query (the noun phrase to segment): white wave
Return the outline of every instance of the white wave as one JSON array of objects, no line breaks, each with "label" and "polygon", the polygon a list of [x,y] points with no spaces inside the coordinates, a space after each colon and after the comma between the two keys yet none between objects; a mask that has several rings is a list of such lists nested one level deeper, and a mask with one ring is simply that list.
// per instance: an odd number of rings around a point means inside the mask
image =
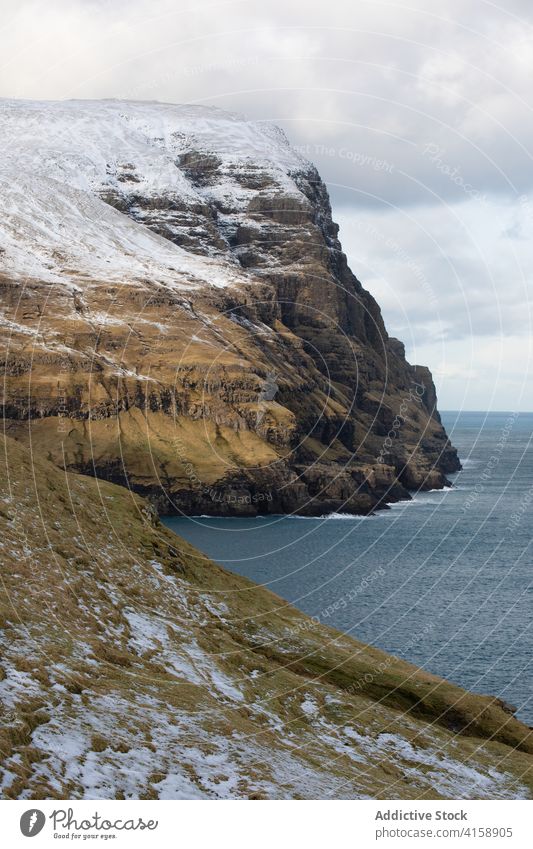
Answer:
[{"label": "white wave", "polygon": [[365,519],[370,517],[367,515],[334,512],[329,514],[325,514],[319,517],[322,520],[360,520]]},{"label": "white wave", "polygon": [[444,487],[435,488],[428,490],[423,491],[429,493],[436,492],[447,492],[456,489],[456,487],[452,486],[446,486]]},{"label": "white wave", "polygon": [[391,509],[404,508],[408,506],[424,503],[421,501],[417,501],[415,498],[410,500],[404,500],[396,502],[387,502],[387,506]]}]

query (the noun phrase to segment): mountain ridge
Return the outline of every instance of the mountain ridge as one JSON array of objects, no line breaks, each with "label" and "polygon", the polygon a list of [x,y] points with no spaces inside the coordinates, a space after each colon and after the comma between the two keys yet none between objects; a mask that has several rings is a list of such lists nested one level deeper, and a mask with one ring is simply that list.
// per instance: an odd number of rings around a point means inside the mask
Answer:
[{"label": "mountain ridge", "polygon": [[11,140],[0,172],[7,214],[0,225],[0,331],[6,348],[4,398],[8,434],[36,444],[53,460],[72,469],[124,484],[151,498],[161,511],[218,514],[367,512],[409,495],[409,489],[442,487],[460,464],[437,415],[435,388],[428,368],[407,364],[402,343],[388,336],[377,304],[350,270],[338,239],[327,192],[314,166],[293,149],[280,129],[207,107],[105,101],[3,102],[0,107],[0,140]]}]

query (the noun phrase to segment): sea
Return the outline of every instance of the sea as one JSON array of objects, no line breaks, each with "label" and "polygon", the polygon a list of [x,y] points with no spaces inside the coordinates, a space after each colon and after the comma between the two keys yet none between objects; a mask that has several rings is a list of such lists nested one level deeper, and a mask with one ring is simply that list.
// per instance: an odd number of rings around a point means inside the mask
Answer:
[{"label": "sea", "polygon": [[450,477],[451,487],[447,490],[412,493],[412,500],[395,504],[366,518],[333,514],[319,518],[300,518],[280,515],[252,518],[165,517],[165,524],[226,568],[263,585],[319,621],[394,654],[473,691],[498,696],[517,708],[517,716],[533,727],[533,567],[533,413],[448,411],[442,414],[443,423],[459,454],[464,469]]}]

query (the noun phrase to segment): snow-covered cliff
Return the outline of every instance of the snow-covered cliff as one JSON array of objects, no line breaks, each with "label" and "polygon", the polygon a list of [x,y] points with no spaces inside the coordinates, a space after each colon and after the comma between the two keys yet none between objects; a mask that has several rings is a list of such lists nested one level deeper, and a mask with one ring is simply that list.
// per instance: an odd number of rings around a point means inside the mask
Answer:
[{"label": "snow-covered cliff", "polygon": [[434,387],[429,370],[407,364],[402,344],[387,335],[378,305],[349,269],[332,220],[328,194],[315,168],[292,149],[280,129],[207,107],[109,101],[45,103],[6,101],[0,102],[0,138],[5,152],[0,165],[0,329],[6,350],[5,413],[10,434],[27,439],[29,418],[34,439],[60,464],[131,486],[155,499],[162,509],[209,513],[255,511],[322,513],[332,509],[363,513],[407,495],[407,489],[441,487],[459,464],[438,417]]}]

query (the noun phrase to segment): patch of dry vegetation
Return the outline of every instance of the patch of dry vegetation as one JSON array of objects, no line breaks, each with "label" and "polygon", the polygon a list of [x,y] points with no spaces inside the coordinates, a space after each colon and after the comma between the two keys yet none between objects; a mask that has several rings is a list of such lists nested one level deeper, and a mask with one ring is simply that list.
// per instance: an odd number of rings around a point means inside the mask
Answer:
[{"label": "patch of dry vegetation", "polygon": [[1,441],[0,509],[2,576],[0,607],[1,792],[4,798],[356,798],[525,797],[532,791],[531,733],[494,698],[474,695],[408,664],[315,623],[271,593],[221,569],[160,525],[152,508],[138,496],[109,483],[63,471],[9,438]]}]

